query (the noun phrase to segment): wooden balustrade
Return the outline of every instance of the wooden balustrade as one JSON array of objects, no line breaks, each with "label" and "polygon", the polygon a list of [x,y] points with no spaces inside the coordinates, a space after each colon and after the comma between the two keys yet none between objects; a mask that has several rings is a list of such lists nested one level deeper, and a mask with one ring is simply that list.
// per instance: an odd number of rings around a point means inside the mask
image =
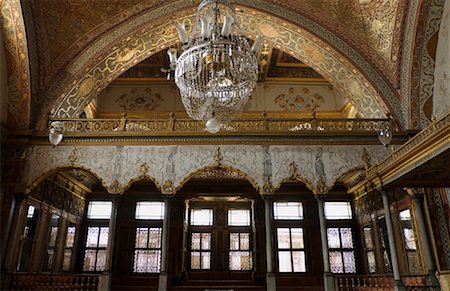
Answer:
[{"label": "wooden balustrade", "polygon": [[[336,275],[335,278],[336,285],[336,289],[340,291],[375,291],[394,290],[394,279],[392,276],[380,275]],[[426,276],[405,276],[401,278],[403,282],[407,291],[436,291],[441,290],[435,286],[431,286],[427,285]]]},{"label": "wooden balustrade", "polygon": [[91,291],[96,291],[98,284],[98,275],[74,274],[40,274],[18,273],[14,273],[9,275],[9,290],[56,290],[68,290]]}]

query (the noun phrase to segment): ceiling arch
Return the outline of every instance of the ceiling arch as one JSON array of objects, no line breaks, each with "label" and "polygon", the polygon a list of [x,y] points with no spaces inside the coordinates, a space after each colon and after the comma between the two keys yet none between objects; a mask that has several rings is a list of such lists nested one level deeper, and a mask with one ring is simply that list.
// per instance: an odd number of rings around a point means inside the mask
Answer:
[{"label": "ceiling arch", "polygon": [[[80,113],[89,100],[124,71],[160,50],[175,43],[178,39],[173,25],[174,21],[190,21],[194,10],[190,9],[182,11],[172,8],[177,5],[163,6],[170,11],[152,10],[111,31],[77,57],[68,68],[64,82],[58,82],[59,86],[52,88],[53,94],[44,108],[52,108],[52,117],[74,117]],[[392,96],[385,102],[378,87],[373,86],[365,76],[352,62],[336,51],[336,49],[305,30],[281,19],[253,9],[243,7],[238,15],[245,18],[244,30],[250,37],[260,33],[277,47],[286,51],[311,66],[342,90],[360,111],[367,117],[383,117],[389,106],[393,112],[397,112],[401,125],[403,120],[401,107],[396,97]],[[45,127],[45,122],[48,112],[40,112],[41,127]],[[158,18],[162,11],[167,16],[163,19]],[[129,36],[124,39],[119,38],[125,34]]]}]

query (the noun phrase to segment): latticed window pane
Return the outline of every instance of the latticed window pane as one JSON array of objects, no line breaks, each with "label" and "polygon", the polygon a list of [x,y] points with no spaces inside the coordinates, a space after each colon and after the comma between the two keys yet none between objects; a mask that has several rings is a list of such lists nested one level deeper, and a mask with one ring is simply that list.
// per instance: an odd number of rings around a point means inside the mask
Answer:
[{"label": "latticed window pane", "polygon": [[191,252],[191,269],[201,269],[200,261],[201,257],[200,252]]},{"label": "latticed window pane", "polygon": [[278,254],[278,260],[279,272],[292,272],[292,268],[291,253],[290,251],[279,251]]},{"label": "latticed window pane", "polygon": [[250,226],[250,210],[234,209],[230,210],[228,210],[228,225],[231,226]]},{"label": "latticed window pane", "polygon": [[250,248],[250,234],[248,233],[240,233],[240,249],[243,250],[249,250]]},{"label": "latticed window pane", "polygon": [[363,229],[364,237],[365,247],[368,249],[373,249],[374,245],[373,247],[372,230],[370,227],[366,227]]},{"label": "latticed window pane", "polygon": [[341,238],[342,248],[353,248],[353,245],[352,232],[351,228],[341,228],[340,230],[341,234]]},{"label": "latticed window pane", "polygon": [[160,228],[150,228],[149,241],[148,247],[154,249],[161,248],[161,241],[162,229]]},{"label": "latticed window pane", "polygon": [[240,245],[239,240],[239,233],[231,233],[230,236],[230,250],[239,250]]},{"label": "latticed window pane", "polygon": [[388,273],[392,272],[389,256],[388,252],[386,251],[388,250],[384,250],[383,253],[383,259],[385,268],[385,272],[389,272]]},{"label": "latticed window pane", "polygon": [[330,264],[330,269],[332,273],[344,273],[344,269],[343,262],[342,253],[338,251],[331,251],[329,252]]},{"label": "latticed window pane", "polygon": [[97,259],[96,266],[95,270],[98,271],[104,271],[105,267],[106,259],[106,250],[98,250],[97,255]]},{"label": "latticed window pane", "polygon": [[54,255],[54,249],[48,249],[47,252],[48,261],[47,262],[47,269],[50,270],[52,266]]},{"label": "latticed window pane", "polygon": [[291,232],[292,248],[298,248],[302,249],[304,248],[303,233],[303,229],[301,228],[293,228],[292,227]]},{"label": "latticed window pane", "polygon": [[98,227],[88,227],[88,232],[86,242],[86,247],[97,247],[98,245],[99,231],[100,231]]},{"label": "latticed window pane", "polygon": [[211,266],[210,265],[211,257],[210,252],[202,252],[202,269],[210,269]]},{"label": "latticed window pane", "polygon": [[240,251],[234,251],[230,252],[229,260],[229,264],[230,270],[251,270],[252,268],[252,257],[250,252]]},{"label": "latticed window pane", "polygon": [[191,212],[191,225],[202,226],[211,226],[213,223],[213,210],[211,209],[192,209]]},{"label": "latticed window pane", "polygon": [[136,231],[136,240],[135,247],[138,248],[147,248],[148,242],[147,243],[148,237],[148,228],[137,228]]},{"label": "latticed window pane", "polygon": [[85,251],[85,254],[83,268],[84,271],[95,271],[96,259],[96,255],[97,251],[88,249],[88,250]]},{"label": "latticed window pane", "polygon": [[355,255],[353,251],[349,251],[347,252],[343,252],[344,265],[344,269],[345,273],[356,273],[356,266]]},{"label": "latticed window pane", "polygon": [[274,202],[274,219],[279,220],[299,220],[303,219],[303,210],[302,203],[300,202]]},{"label": "latticed window pane", "polygon": [[277,234],[278,248],[281,249],[288,249],[291,247],[290,236],[290,229],[288,228],[278,228],[277,230]]},{"label": "latticed window pane", "polygon": [[293,271],[296,272],[306,272],[306,266],[305,255],[304,251],[294,251],[292,252],[293,266]]},{"label": "latticed window pane", "polygon": [[161,251],[157,250],[136,250],[135,253],[134,268],[134,272],[139,273],[158,273],[160,270],[161,255]]},{"label": "latticed window pane", "polygon": [[201,249],[200,245],[201,247],[200,241],[201,243],[201,233],[192,233],[191,238],[191,249],[194,250],[199,250]]},{"label": "latticed window pane", "polygon": [[33,218],[33,217],[35,214],[35,209],[36,209],[35,207],[30,205],[28,208],[27,214],[27,218],[29,219]]},{"label": "latticed window pane", "polygon": [[211,248],[211,234],[209,233],[202,233],[201,239],[202,237],[201,245],[201,249],[204,250],[210,250]]},{"label": "latticed window pane", "polygon": [[66,248],[70,248],[74,246],[75,236],[76,231],[76,227],[74,226],[70,226],[72,227],[68,227],[67,231],[66,242]]},{"label": "latticed window pane", "polygon": [[376,273],[376,262],[375,255],[373,251],[369,251],[368,253],[367,251],[367,257],[368,267],[369,273]]},{"label": "latticed window pane", "polygon": [[107,227],[101,227],[100,230],[100,234],[98,247],[107,247],[108,241],[109,228]]},{"label": "latticed window pane", "polygon": [[328,228],[327,231],[328,247],[331,248],[341,248],[340,239],[339,229],[337,228]]}]

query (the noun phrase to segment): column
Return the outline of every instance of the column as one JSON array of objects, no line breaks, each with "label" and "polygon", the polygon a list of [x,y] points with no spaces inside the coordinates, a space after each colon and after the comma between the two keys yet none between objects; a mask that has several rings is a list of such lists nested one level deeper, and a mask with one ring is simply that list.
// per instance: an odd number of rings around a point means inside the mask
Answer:
[{"label": "column", "polygon": [[267,272],[266,278],[267,290],[270,291],[276,291],[276,277],[274,271],[274,259],[273,238],[272,215],[273,211],[272,210],[272,197],[269,195],[264,195],[263,197],[265,205],[265,216],[266,250],[266,262],[267,268],[266,272]]},{"label": "column", "polygon": [[435,266],[434,257],[431,246],[428,230],[426,226],[426,222],[423,208],[424,206],[423,200],[424,196],[424,193],[419,193],[413,189],[407,189],[409,195],[410,194],[415,207],[415,216],[418,226],[421,240],[423,248],[423,254],[425,258],[426,263],[427,277],[428,284],[432,286],[439,286],[439,283],[435,275]]},{"label": "column", "polygon": [[320,226],[321,241],[322,249],[323,262],[324,280],[324,291],[331,291],[335,290],[335,287],[333,275],[330,270],[329,256],[329,252],[327,236],[327,232],[326,221],[324,211],[324,205],[323,198],[317,194],[315,197],[317,201],[318,205],[318,211]]},{"label": "column", "polygon": [[119,202],[119,198],[118,194],[113,194],[111,197],[112,206],[111,215],[109,222],[109,231],[107,249],[106,254],[105,269],[99,277],[98,287],[97,291],[106,291],[111,289],[112,265],[114,249],[114,245],[115,237],[118,207]]},{"label": "column", "polygon": [[165,205],[164,206],[164,213],[162,234],[161,251],[161,263],[159,279],[158,290],[161,291],[166,291],[168,284],[169,260],[169,250],[170,240],[169,242],[170,234],[170,198],[174,195],[169,195],[165,194],[167,195],[163,195]]},{"label": "column", "polygon": [[390,253],[392,266],[394,277],[394,290],[398,291],[402,291],[406,290],[402,282],[400,273],[399,269],[397,253],[395,242],[395,238],[393,230],[391,215],[389,202],[387,192],[383,189],[380,190],[382,197],[385,216],[386,225],[388,234],[389,246]]}]

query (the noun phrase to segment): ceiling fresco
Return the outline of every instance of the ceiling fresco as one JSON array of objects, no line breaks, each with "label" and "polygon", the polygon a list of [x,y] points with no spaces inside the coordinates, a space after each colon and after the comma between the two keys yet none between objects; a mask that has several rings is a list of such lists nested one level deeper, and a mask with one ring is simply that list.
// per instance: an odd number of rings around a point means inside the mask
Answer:
[{"label": "ceiling fresco", "polygon": [[[429,59],[414,55],[414,47],[424,47],[429,38],[414,42],[418,23],[426,23],[431,14],[435,16],[442,12],[442,0],[427,0],[422,3],[417,0],[304,0],[300,1],[264,0],[236,1],[238,10],[243,14],[252,13],[257,17],[264,17],[266,22],[279,21],[278,25],[284,27],[293,26],[292,31],[300,35],[311,34],[308,38],[311,42],[316,42],[322,52],[318,54],[317,48],[298,48],[305,42],[298,42],[297,47],[281,43],[274,48],[286,50],[289,54],[276,56],[277,51],[273,50],[271,59],[267,59],[267,70],[260,73],[260,81],[279,77],[320,79],[321,75],[338,90],[344,90],[361,106],[370,104],[356,97],[372,98],[372,105],[378,102],[378,112],[391,112],[402,129],[407,127],[423,114],[421,109],[409,110],[414,105],[421,104],[423,97],[408,94],[407,89],[411,87],[411,78],[421,75],[422,65],[411,65],[415,62],[429,62]],[[64,98],[77,97],[76,104],[66,104],[68,111],[73,105],[77,108],[109,84],[113,79],[146,58],[131,51],[127,55],[122,44],[137,40],[138,31],[144,34],[155,24],[162,21],[167,25],[186,15],[192,14],[200,0],[67,0],[63,1],[49,0],[23,1],[17,0],[3,0],[2,9],[6,3],[19,3],[31,12],[24,21],[35,41],[37,70],[31,74],[39,77],[39,96],[33,96],[33,106],[31,114],[33,126],[43,127],[46,116],[57,111],[57,105],[64,103]],[[90,71],[101,69],[100,63],[116,49],[125,54],[122,60],[126,60],[120,72],[114,72],[102,79],[97,78],[85,83]],[[275,42],[284,36],[271,25],[260,27],[261,34]],[[323,60],[332,61],[334,65],[346,67],[346,76],[333,76],[339,71],[336,66],[331,70],[321,64]],[[290,54],[303,61],[308,65],[300,63],[290,66],[280,66],[289,62]],[[172,44],[173,40],[169,40],[165,47],[157,47],[145,51],[149,56]],[[79,88],[85,91],[86,96],[79,96]],[[247,33],[253,34],[258,33],[250,27]],[[413,67],[421,72],[412,74]],[[410,100],[401,96],[411,96]],[[251,19],[244,18],[244,22]]]}]

